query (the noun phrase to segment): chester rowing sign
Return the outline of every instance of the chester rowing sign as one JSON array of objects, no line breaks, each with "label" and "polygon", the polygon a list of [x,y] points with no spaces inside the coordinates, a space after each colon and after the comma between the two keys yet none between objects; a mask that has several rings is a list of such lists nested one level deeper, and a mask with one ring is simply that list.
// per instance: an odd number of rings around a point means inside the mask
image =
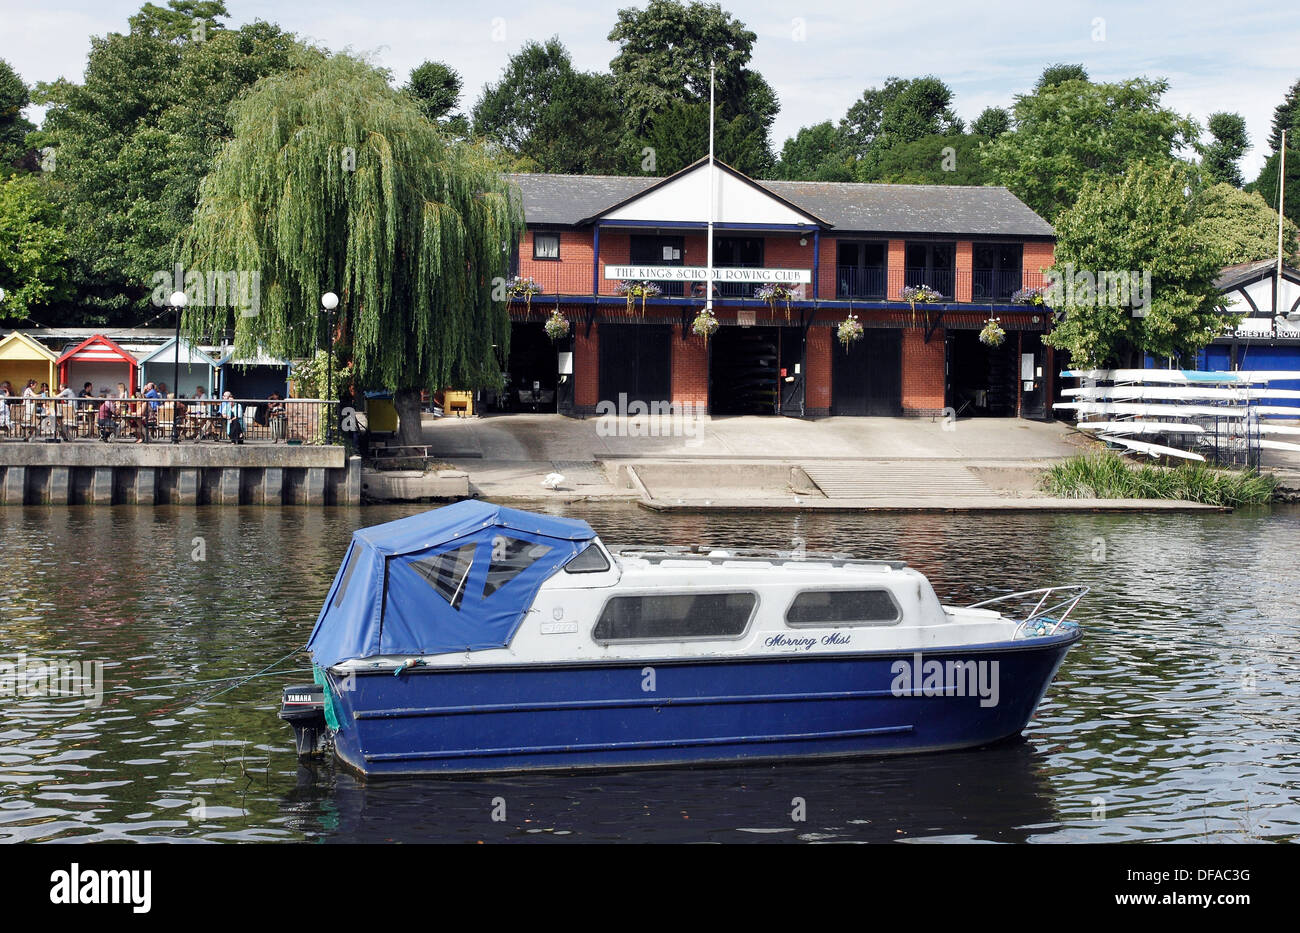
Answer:
[{"label": "chester rowing sign", "polygon": [[[604,278],[609,280],[656,281],[681,281],[704,282],[709,278],[706,267],[652,265],[648,266],[622,265],[605,265]],[[811,271],[806,269],[746,268],[714,267],[713,278],[715,282],[802,284],[811,284]]]}]

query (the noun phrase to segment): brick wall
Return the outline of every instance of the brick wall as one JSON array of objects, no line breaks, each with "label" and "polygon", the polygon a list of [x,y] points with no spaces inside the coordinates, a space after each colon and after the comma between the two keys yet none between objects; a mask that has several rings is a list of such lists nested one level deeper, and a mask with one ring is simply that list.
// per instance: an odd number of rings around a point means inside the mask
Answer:
[{"label": "brick wall", "polygon": [[1022,269],[1026,277],[1034,276],[1034,285],[1038,284],[1037,277],[1043,270],[1053,265],[1055,244],[1051,242],[1025,242],[1023,248]]},{"label": "brick wall", "polygon": [[[600,240],[600,266],[599,293],[606,295],[617,294],[618,281],[605,278],[604,271],[606,264],[617,265],[630,263],[630,235],[602,230]],[[590,285],[585,291],[590,292]]]},{"label": "brick wall", "polygon": [[832,353],[837,347],[834,341],[834,329],[825,327],[810,327],[807,334],[805,383],[806,387],[805,409],[810,416],[829,415],[832,397],[831,384]]},{"label": "brick wall", "polygon": [[944,331],[937,328],[928,344],[924,342],[924,328],[910,328],[903,329],[902,362],[902,404],[904,415],[928,415],[941,413],[945,405],[945,376],[944,371],[945,349]]},{"label": "brick wall", "polygon": [[837,259],[837,239],[823,234],[820,245],[820,262],[818,278],[818,299],[832,299],[836,297],[837,279],[836,269]]},{"label": "brick wall", "polygon": [[972,295],[973,243],[967,240],[959,240],[956,244],[955,267],[956,271],[955,298],[956,302],[971,302]]},{"label": "brick wall", "polygon": [[905,281],[904,271],[905,263],[905,240],[898,239],[889,241],[888,245],[887,268],[887,300],[895,301],[900,300],[900,293]]},{"label": "brick wall", "polygon": [[586,336],[586,325],[578,315],[570,317],[574,332],[574,375],[575,383],[574,404],[580,410],[593,409],[599,401],[598,362],[599,323],[593,324],[590,335]]},{"label": "brick wall", "polygon": [[708,403],[709,355],[706,341],[701,337],[690,333],[687,340],[681,340],[680,328],[674,327],[671,342],[671,402],[676,403],[686,403],[703,408]]}]

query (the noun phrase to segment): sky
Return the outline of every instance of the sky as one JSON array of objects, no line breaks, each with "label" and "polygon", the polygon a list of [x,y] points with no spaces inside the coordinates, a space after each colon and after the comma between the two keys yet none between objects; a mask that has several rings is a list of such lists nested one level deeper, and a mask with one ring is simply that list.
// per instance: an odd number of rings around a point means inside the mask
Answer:
[{"label": "sky", "polygon": [[[1142,76],[1169,80],[1164,104],[1205,124],[1208,115],[1224,109],[1244,115],[1253,145],[1242,162],[1244,177],[1254,179],[1265,158],[1273,110],[1300,75],[1300,16],[1294,3],[1152,2],[923,2],[912,0],[731,0],[722,6],[758,35],[752,64],[777,91],[781,104],[771,140],[776,150],[801,127],[829,119],[837,122],[866,88],[881,85],[886,77],[934,74],[952,87],[956,112],[969,122],[988,105],[1011,106],[1015,95],[1029,91],[1045,65],[1056,62],[1083,63],[1093,80],[1110,81]],[[526,42],[558,35],[582,70],[606,70],[618,47],[606,39],[621,6],[644,6],[646,0],[508,3],[501,0],[450,3],[407,0],[226,0],[229,26],[264,18],[332,50],[350,49],[391,70],[399,85],[420,62],[441,59],[464,77],[463,110],[471,108],[484,84],[497,81],[509,57]],[[0,53],[28,84],[64,77],[80,81],[91,36],[127,31],[127,19],[145,0],[0,0]],[[28,116],[39,122],[41,111],[33,107]]]}]

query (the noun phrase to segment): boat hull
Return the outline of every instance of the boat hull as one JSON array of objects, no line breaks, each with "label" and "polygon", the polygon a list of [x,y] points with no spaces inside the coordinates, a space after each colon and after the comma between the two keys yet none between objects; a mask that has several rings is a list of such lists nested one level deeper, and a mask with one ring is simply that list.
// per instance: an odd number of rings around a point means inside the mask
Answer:
[{"label": "boat hull", "polygon": [[708,764],[826,756],[842,757],[923,752],[974,747],[1015,736],[1024,729],[1079,631],[1051,636],[919,653],[810,654],[752,659],[722,658],[488,667],[415,667],[396,676],[390,671],[357,674],[348,682],[336,671],[326,672],[340,728],[333,736],[335,752],[344,764],[367,777]]}]

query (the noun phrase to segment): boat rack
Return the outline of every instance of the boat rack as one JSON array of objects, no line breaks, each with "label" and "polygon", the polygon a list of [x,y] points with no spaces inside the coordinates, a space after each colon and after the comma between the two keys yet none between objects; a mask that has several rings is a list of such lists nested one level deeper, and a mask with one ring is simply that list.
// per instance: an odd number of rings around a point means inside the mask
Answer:
[{"label": "boat rack", "polygon": [[644,559],[653,564],[672,559],[705,559],[715,561],[813,561],[838,566],[854,565],[884,567],[896,570],[907,568],[906,561],[877,560],[858,558],[846,553],[754,548],[727,548],[693,545],[689,546],[606,546],[610,553],[616,556]]}]

